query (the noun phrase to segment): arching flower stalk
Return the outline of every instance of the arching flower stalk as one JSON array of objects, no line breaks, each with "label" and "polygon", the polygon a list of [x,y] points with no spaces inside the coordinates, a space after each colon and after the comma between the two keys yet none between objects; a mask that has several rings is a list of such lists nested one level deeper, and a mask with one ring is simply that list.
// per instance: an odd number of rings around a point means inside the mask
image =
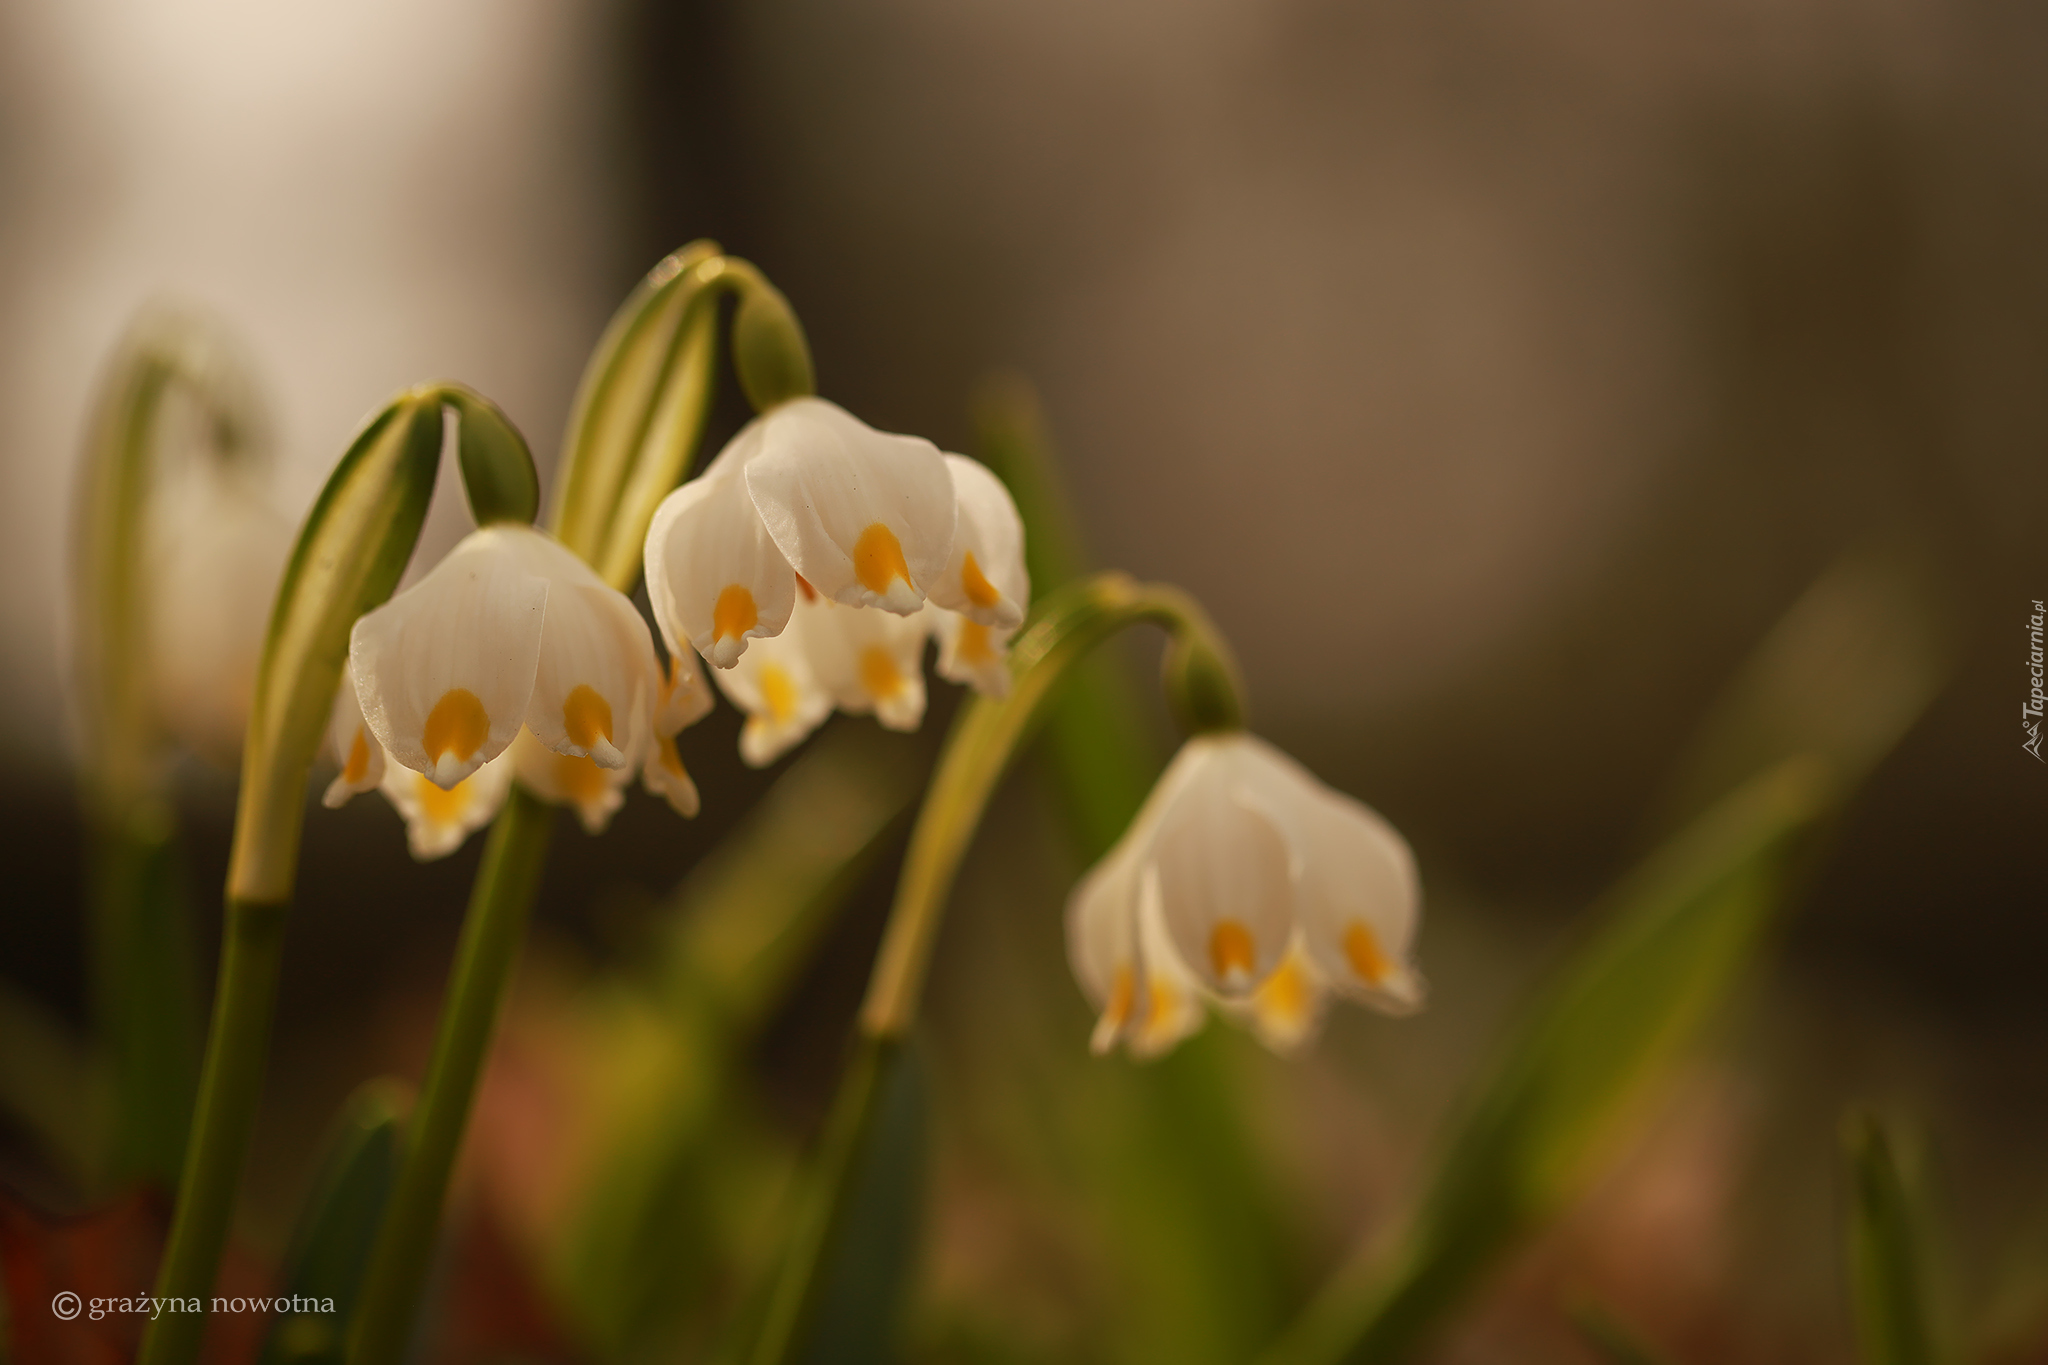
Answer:
[{"label": "arching flower stalk", "polygon": [[[433,385],[399,395],[370,421],[345,453],[300,531],[271,612],[242,755],[242,774],[229,867],[221,964],[193,1126],[186,1150],[172,1228],[157,1279],[156,1298],[208,1301],[227,1230],[265,1062],[285,921],[295,879],[305,793],[313,760],[327,731],[353,622],[389,596],[410,557],[432,492],[441,447],[444,404],[464,410],[462,452],[466,472],[494,473],[497,464],[524,451],[492,438],[510,430],[493,408],[466,391]],[[139,1358],[147,1365],[186,1365],[196,1357],[206,1320],[204,1314],[165,1314],[147,1329]]]},{"label": "arching flower stalk", "polygon": [[1160,1051],[1199,1024],[1204,995],[1247,1015],[1269,1041],[1285,1046],[1308,1035],[1321,991],[1342,990],[1399,1010],[1419,1005],[1421,986],[1408,958],[1415,917],[1414,867],[1399,836],[1362,806],[1321,786],[1284,756],[1244,732],[1241,686],[1226,646],[1197,603],[1178,590],[1106,573],[1064,588],[1043,604],[1011,655],[1012,687],[1001,701],[984,696],[966,707],[949,738],[914,828],[859,1020],[856,1050],[843,1076],[805,1205],[786,1245],[781,1272],[750,1358],[757,1365],[780,1365],[804,1352],[820,1281],[816,1272],[844,1214],[851,1177],[916,1014],[927,966],[955,874],[999,780],[1068,667],[1133,623],[1155,622],[1170,633],[1164,680],[1170,708],[1192,736],[1118,846],[1076,893],[1070,914],[1077,966],[1103,1012],[1094,1037],[1098,1050],[1125,1039],[1140,1051]]}]

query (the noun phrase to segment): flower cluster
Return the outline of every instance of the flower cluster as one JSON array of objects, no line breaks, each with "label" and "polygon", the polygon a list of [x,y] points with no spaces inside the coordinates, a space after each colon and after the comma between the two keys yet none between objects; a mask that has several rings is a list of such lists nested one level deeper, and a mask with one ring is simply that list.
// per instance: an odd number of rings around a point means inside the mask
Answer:
[{"label": "flower cluster", "polygon": [[543,800],[575,806],[588,830],[602,830],[635,774],[686,817],[700,801],[673,737],[708,711],[712,700],[692,654],[717,664],[720,687],[748,716],[740,744],[746,761],[764,765],[807,736],[835,707],[908,731],[922,721],[924,642],[939,638],[941,674],[999,695],[1007,685],[1006,647],[1029,601],[1021,522],[1004,486],[982,466],[916,438],[876,432],[831,403],[807,397],[778,405],[745,427],[701,475],[670,494],[655,515],[645,549],[648,589],[671,662],[662,669],[639,611],[558,541],[529,527],[497,523],[472,533],[421,581],[357,622],[327,741],[340,773],[325,793],[330,806],[379,787],[406,818],[412,852],[425,859],[450,852],[501,808],[513,778]]},{"label": "flower cluster", "polygon": [[1314,1035],[1328,995],[1348,995],[1390,1013],[1408,1013],[1421,1005],[1425,988],[1408,958],[1420,901],[1413,857],[1401,836],[1368,807],[1323,785],[1286,755],[1248,733],[1230,732],[1196,737],[1183,746],[1116,847],[1075,889],[1068,904],[1068,940],[1073,969],[1099,1013],[1092,1046],[1101,1053],[1122,1042],[1140,1057],[1161,1054],[1202,1025],[1206,999],[1243,1018],[1275,1050],[1290,1050]]},{"label": "flower cluster", "polygon": [[673,735],[708,712],[712,699],[699,674],[680,656],[662,669],[637,608],[559,542],[526,526],[495,524],[472,533],[418,583],[355,623],[348,672],[335,704],[328,745],[342,770],[324,797],[330,807],[379,786],[406,818],[412,851],[422,859],[446,854],[497,813],[513,777],[546,801],[574,806],[586,828],[600,832],[623,801],[622,788],[636,775],[686,817],[698,810],[699,795],[677,756]]},{"label": "flower cluster", "polygon": [[748,715],[740,746],[747,762],[764,765],[809,734],[835,707],[904,731],[917,728],[924,710],[923,651],[928,636],[938,636],[940,675],[1000,696],[1007,686],[1006,643],[1023,618],[1029,595],[1021,521],[1002,482],[982,466],[915,437],[878,433],[830,402],[808,397],[776,406],[743,429],[700,477],[673,492],[658,509],[646,541],[645,570],[655,618],[673,655],[686,644],[716,666],[720,689]]}]

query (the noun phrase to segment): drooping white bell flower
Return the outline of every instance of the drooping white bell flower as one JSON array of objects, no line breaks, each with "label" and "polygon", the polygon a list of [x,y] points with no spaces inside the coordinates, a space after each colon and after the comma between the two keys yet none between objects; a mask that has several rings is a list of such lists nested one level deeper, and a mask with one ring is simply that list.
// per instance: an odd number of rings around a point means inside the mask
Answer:
[{"label": "drooping white bell flower", "polygon": [[904,616],[917,612],[945,575],[954,542],[957,497],[946,460],[930,441],[876,431],[824,399],[802,398],[776,405],[743,428],[703,473],[666,497],[651,522],[645,553],[646,576],[657,622],[672,652],[685,642],[720,669],[733,668],[752,641],[781,634],[796,604],[798,575],[825,598],[853,607],[875,607]]},{"label": "drooping white bell flower", "polygon": [[814,667],[811,634],[817,627],[818,607],[799,605],[780,634],[757,639],[733,666],[713,674],[721,692],[746,715],[739,742],[741,756],[750,766],[765,767],[807,737],[831,714],[835,700]]},{"label": "drooping white bell flower", "polygon": [[422,580],[356,622],[351,638],[351,660],[366,723],[394,760],[448,789],[507,749],[523,724],[546,749],[611,770],[626,768],[640,751],[661,677],[645,625],[628,599],[604,583],[581,559],[542,532],[520,525],[494,524],[472,533]]},{"label": "drooping white bell flower", "polygon": [[246,730],[272,599],[293,539],[293,526],[255,489],[242,471],[196,458],[168,479],[151,509],[144,589],[147,595],[147,664],[162,728],[184,747],[221,766],[233,767]]},{"label": "drooping white bell flower", "polygon": [[1200,1026],[1205,998],[1248,1018],[1264,1041],[1281,1049],[1313,1035],[1326,993],[1350,996],[1391,1014],[1419,1008],[1425,989],[1409,958],[1419,907],[1419,885],[1412,856],[1400,834],[1364,805],[1330,789],[1269,744],[1240,731],[1196,736],[1177,754],[1117,847],[1076,887],[1068,903],[1069,954],[1081,984],[1100,1013],[1092,1044],[1098,1052],[1125,1041],[1138,1055],[1157,1055]]}]

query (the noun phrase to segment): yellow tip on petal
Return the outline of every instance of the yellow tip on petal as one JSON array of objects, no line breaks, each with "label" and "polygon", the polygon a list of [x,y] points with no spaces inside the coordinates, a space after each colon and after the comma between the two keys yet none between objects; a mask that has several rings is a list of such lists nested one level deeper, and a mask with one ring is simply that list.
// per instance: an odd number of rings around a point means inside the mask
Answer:
[{"label": "yellow tip on petal", "polygon": [[796,685],[787,670],[773,663],[764,663],[759,668],[757,677],[763,703],[773,721],[778,725],[787,723],[795,714],[798,698]]},{"label": "yellow tip on petal", "polygon": [[370,755],[365,729],[359,725],[352,741],[342,773],[342,780],[351,786],[361,783],[367,775],[370,759]]},{"label": "yellow tip on petal", "polygon": [[451,825],[458,821],[471,803],[475,789],[467,779],[445,790],[424,774],[415,775],[415,793],[422,815],[428,822],[438,825]]},{"label": "yellow tip on petal", "polygon": [[604,772],[591,758],[554,754],[556,785],[566,798],[580,805],[591,804],[601,799],[608,788]]},{"label": "yellow tip on petal", "polygon": [[1353,921],[1345,931],[1342,944],[1347,961],[1356,975],[1368,985],[1377,986],[1385,982],[1391,972],[1391,965],[1374,935],[1363,921]]},{"label": "yellow tip on petal", "polygon": [[994,652],[987,627],[979,622],[963,619],[955,648],[958,661],[971,666],[977,666],[994,660]]},{"label": "yellow tip on petal", "polygon": [[485,742],[489,732],[489,718],[479,698],[467,689],[456,688],[444,693],[429,713],[422,731],[422,745],[429,759],[438,765],[444,757],[451,754],[460,762],[467,762]]},{"label": "yellow tip on petal", "polygon": [[870,525],[861,534],[854,547],[853,558],[856,577],[863,587],[878,595],[886,594],[893,580],[900,578],[907,584],[912,580],[898,537],[885,525],[878,522]]},{"label": "yellow tip on petal", "polygon": [[996,606],[1000,600],[1000,593],[988,580],[981,570],[972,551],[965,552],[961,573],[961,582],[963,591],[969,601],[977,607],[986,609]]},{"label": "yellow tip on petal", "polygon": [[673,736],[657,736],[658,744],[658,761],[662,767],[678,778],[687,776]]},{"label": "yellow tip on petal", "polygon": [[864,689],[876,700],[885,700],[896,695],[905,685],[904,676],[886,647],[875,645],[862,650],[859,662],[861,683]]},{"label": "yellow tip on petal", "polygon": [[713,611],[713,640],[738,639],[758,624],[759,618],[757,606],[750,590],[741,584],[731,584],[723,589],[716,600]]},{"label": "yellow tip on petal", "polygon": [[609,703],[588,684],[580,684],[568,694],[563,707],[565,731],[571,742],[584,749],[596,748],[600,739],[609,743],[613,738],[612,710]]},{"label": "yellow tip on petal", "polygon": [[1272,974],[1255,995],[1255,1007],[1275,1024],[1288,1031],[1299,1029],[1305,1020],[1313,1002],[1308,981],[1296,958],[1289,956]]},{"label": "yellow tip on petal", "polygon": [[1173,987],[1156,975],[1152,975],[1147,983],[1148,1006],[1144,1027],[1147,1034],[1158,1035],[1170,1026],[1179,1003],[1178,993]]},{"label": "yellow tip on petal", "polygon": [[1212,930],[1209,945],[1211,961],[1216,977],[1227,985],[1240,986],[1249,982],[1256,963],[1255,947],[1248,929],[1236,920],[1219,920]]}]

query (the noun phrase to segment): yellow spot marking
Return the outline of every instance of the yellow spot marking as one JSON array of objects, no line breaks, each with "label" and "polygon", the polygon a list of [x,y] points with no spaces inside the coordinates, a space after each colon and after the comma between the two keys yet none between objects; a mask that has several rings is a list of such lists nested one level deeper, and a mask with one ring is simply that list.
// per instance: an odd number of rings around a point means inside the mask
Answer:
[{"label": "yellow spot marking", "polygon": [[352,785],[359,783],[366,777],[370,759],[370,755],[364,727],[359,726],[352,741],[342,775],[343,781]]},{"label": "yellow spot marking", "polygon": [[422,745],[430,762],[438,763],[445,754],[452,752],[459,761],[467,761],[481,746],[489,735],[489,720],[481,701],[467,689],[456,688],[444,693],[432,709],[422,731]]},{"label": "yellow spot marking", "polygon": [[1379,985],[1390,975],[1391,965],[1373,933],[1362,921],[1353,921],[1344,934],[1342,944],[1345,955],[1352,969],[1360,979],[1369,985]]},{"label": "yellow spot marking", "polygon": [[554,758],[556,784],[566,797],[580,804],[588,804],[601,798],[605,793],[607,785],[605,773],[589,757],[575,757],[557,754]]},{"label": "yellow spot marking", "polygon": [[978,665],[993,660],[995,653],[987,627],[979,622],[963,619],[956,646],[956,654],[959,660],[970,665]]},{"label": "yellow spot marking", "polygon": [[965,553],[961,573],[962,588],[969,601],[977,607],[988,608],[995,606],[1000,600],[1000,594],[982,572],[971,549]]},{"label": "yellow spot marking", "polygon": [[613,723],[611,705],[588,684],[579,684],[566,697],[563,708],[565,730],[572,743],[587,749],[593,747],[600,737],[609,743],[613,737]]},{"label": "yellow spot marking", "polygon": [[681,760],[673,736],[658,736],[658,760],[661,766],[675,776],[682,777],[686,776],[684,766]]},{"label": "yellow spot marking", "polygon": [[794,715],[798,699],[798,692],[794,681],[785,669],[773,663],[764,663],[759,667],[758,678],[762,699],[771,719],[777,724],[786,724]]},{"label": "yellow spot marking", "polygon": [[892,697],[904,688],[905,679],[886,647],[873,644],[862,651],[859,662],[860,676],[863,688],[878,701]]},{"label": "yellow spot marking", "polygon": [[795,579],[796,585],[806,602],[815,603],[818,599],[817,590],[800,574],[796,574]]},{"label": "yellow spot marking", "polygon": [[1178,993],[1172,986],[1154,975],[1147,978],[1148,1009],[1144,1026],[1148,1032],[1157,1033],[1170,1025],[1178,1003]]},{"label": "yellow spot marking", "polygon": [[1116,969],[1104,1016],[1113,1026],[1120,1027],[1129,1016],[1135,997],[1135,978],[1131,965],[1123,964]]},{"label": "yellow spot marking", "polygon": [[1311,1000],[1308,982],[1296,959],[1290,955],[1259,989],[1256,999],[1257,1006],[1262,1012],[1291,1026],[1297,1024],[1306,1016]]},{"label": "yellow spot marking", "polygon": [[471,779],[466,779],[445,791],[423,774],[415,774],[415,795],[425,819],[431,824],[450,825],[457,823],[470,805],[474,792]]},{"label": "yellow spot marking", "polygon": [[911,576],[898,538],[886,525],[877,522],[864,529],[855,545],[853,555],[856,576],[859,582],[870,591],[879,594],[885,593],[894,579],[900,578],[909,584]]},{"label": "yellow spot marking", "polygon": [[1227,980],[1238,974],[1249,977],[1255,968],[1255,950],[1253,941],[1248,929],[1237,921],[1225,919],[1218,921],[1212,930],[1209,947],[1212,964],[1216,977]]},{"label": "yellow spot marking", "polygon": [[713,639],[740,638],[759,623],[758,610],[751,591],[742,584],[730,584],[723,589],[716,600],[713,613]]}]

